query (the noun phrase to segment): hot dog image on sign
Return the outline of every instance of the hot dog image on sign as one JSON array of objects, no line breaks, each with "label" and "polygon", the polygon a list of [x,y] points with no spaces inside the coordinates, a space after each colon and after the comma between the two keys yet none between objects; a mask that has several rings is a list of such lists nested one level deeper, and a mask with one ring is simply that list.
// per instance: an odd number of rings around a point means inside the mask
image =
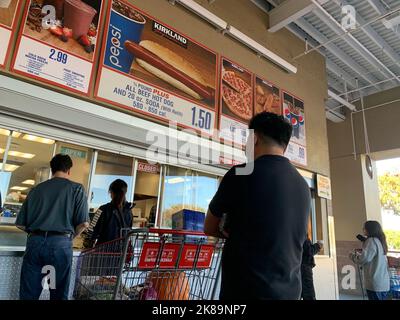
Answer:
[{"label": "hot dog image on sign", "polygon": [[[113,0],[109,15],[109,26],[103,50],[103,66],[100,77],[97,96],[125,108],[140,112],[159,119],[175,121],[182,126],[207,131],[213,129],[215,125],[217,74],[217,55],[210,50],[171,27],[153,18],[125,1],[119,0]],[[111,87],[118,90],[111,92],[106,88],[106,83],[112,81]]]},{"label": "hot dog image on sign", "polygon": [[248,127],[248,123],[253,115],[253,74],[242,67],[226,58],[222,58],[221,64],[220,107],[220,137],[225,140],[232,141],[238,144],[244,145],[246,142],[246,130]]},{"label": "hot dog image on sign", "polygon": [[16,19],[20,4],[20,0],[0,0],[0,67],[4,66],[10,49],[9,50],[10,41],[12,37],[12,33],[16,30]]},{"label": "hot dog image on sign", "polygon": [[92,79],[93,64],[95,59],[102,9],[102,0],[32,0],[26,2],[23,25],[21,27],[18,44],[13,63],[13,71],[36,80],[88,95]]},{"label": "hot dog image on sign", "polygon": [[283,92],[283,106],[284,116],[289,120],[293,127],[293,132],[291,142],[304,146],[306,146],[305,120],[304,107],[304,102],[287,92]]},{"label": "hot dog image on sign", "polygon": [[280,115],[282,114],[282,105],[281,100],[280,89],[268,81],[263,79],[259,76],[255,76],[255,95],[254,93],[255,101],[255,114],[257,114],[265,111],[274,113]]}]

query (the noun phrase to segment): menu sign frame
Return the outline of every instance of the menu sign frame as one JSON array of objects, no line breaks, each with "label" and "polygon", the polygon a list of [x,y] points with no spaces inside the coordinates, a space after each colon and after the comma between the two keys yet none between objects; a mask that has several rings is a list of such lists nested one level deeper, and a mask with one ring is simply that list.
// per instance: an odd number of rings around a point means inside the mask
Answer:
[{"label": "menu sign frame", "polygon": [[[10,55],[12,47],[11,44],[13,37],[13,35],[17,28],[17,15],[21,10],[22,4],[22,0],[4,0],[4,6],[0,6],[0,39],[4,39],[4,44],[6,45],[0,47],[0,69],[4,69],[6,65]],[[13,16],[11,18],[10,12]]]},{"label": "menu sign frame", "polygon": [[[272,82],[268,80],[261,76],[254,74],[254,98],[254,115],[264,111],[272,112],[279,115],[283,114],[282,90],[278,87]],[[276,99],[280,99],[277,102]]]},{"label": "menu sign frame", "polygon": [[[219,120],[219,138],[243,147],[246,143],[248,134],[248,122],[254,114],[254,73],[225,56],[221,56],[220,63],[220,75]],[[245,109],[247,104],[250,109],[246,115],[239,115],[239,108],[244,107]],[[251,97],[251,102],[246,104],[246,100]]]},{"label": "menu sign frame", "polygon": [[[11,65],[10,71],[28,78],[84,96],[90,97],[95,78],[95,67],[99,57],[103,16],[106,5],[106,0],[93,0],[96,4],[96,9],[88,5],[94,10],[84,24],[78,15],[76,7],[72,9],[63,9],[64,19],[64,26],[59,25],[58,10],[56,24],[49,28],[45,28],[33,25],[30,19],[32,0],[27,0],[24,8],[24,12]],[[65,20],[68,12],[69,22],[77,28],[67,28]],[[64,33],[64,29],[70,29],[70,32]],[[44,6],[44,1],[40,0],[40,5]],[[86,7],[78,12],[86,12]],[[83,33],[88,27],[87,34]]]},{"label": "menu sign frame", "polygon": [[[173,122],[180,128],[193,130],[206,136],[213,136],[218,122],[218,81],[219,59],[218,53],[133,5],[123,0],[115,1],[129,8],[123,14],[113,8],[113,1],[108,9],[106,19],[106,27],[104,33],[99,68],[94,95],[95,99],[164,123]],[[195,87],[203,80],[200,88],[214,90],[213,94],[206,98],[183,80],[189,73],[196,82]],[[163,68],[167,68],[163,62],[173,67],[175,78]]]},{"label": "menu sign frame", "polygon": [[304,100],[282,88],[281,93],[282,108],[283,116],[289,121],[290,121],[293,127],[293,133],[285,154],[292,162],[303,167],[307,167],[307,149],[306,128],[305,105]]}]

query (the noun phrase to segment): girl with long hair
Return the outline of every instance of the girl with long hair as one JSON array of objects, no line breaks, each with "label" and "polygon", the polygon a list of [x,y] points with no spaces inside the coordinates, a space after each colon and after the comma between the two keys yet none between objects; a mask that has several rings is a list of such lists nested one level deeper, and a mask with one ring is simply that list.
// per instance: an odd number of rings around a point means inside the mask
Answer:
[{"label": "girl with long hair", "polygon": [[93,233],[91,237],[92,243],[98,244],[110,241],[118,238],[122,236],[122,230],[131,228],[133,219],[131,211],[134,206],[135,205],[126,201],[126,195],[128,187],[125,181],[118,179],[113,181],[109,187],[109,192],[112,200],[98,209],[93,220],[98,220],[94,221],[95,225],[93,229]]},{"label": "girl with long hair", "polygon": [[388,249],[385,235],[379,222],[375,221],[367,221],[364,225],[363,231],[366,238],[363,244],[362,251],[353,253],[350,254],[350,258],[357,264],[362,266],[364,270],[364,283],[369,300],[387,300],[390,287],[390,277],[388,269],[387,255]]}]

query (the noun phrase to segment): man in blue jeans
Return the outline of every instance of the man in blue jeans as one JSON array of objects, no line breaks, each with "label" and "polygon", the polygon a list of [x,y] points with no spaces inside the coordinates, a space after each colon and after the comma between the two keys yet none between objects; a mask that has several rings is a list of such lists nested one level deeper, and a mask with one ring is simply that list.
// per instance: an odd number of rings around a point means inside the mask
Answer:
[{"label": "man in blue jeans", "polygon": [[[89,225],[89,219],[87,201],[83,186],[70,180],[70,171],[73,164],[71,158],[67,155],[57,154],[51,161],[52,178],[34,187],[29,193],[17,217],[16,225],[28,233],[27,244],[22,266],[20,284],[20,300],[38,300],[43,289],[42,282],[44,277],[49,273],[50,283],[50,300],[68,300],[68,295],[72,262],[72,239],[81,234]],[[56,282],[51,284],[52,275]]]}]

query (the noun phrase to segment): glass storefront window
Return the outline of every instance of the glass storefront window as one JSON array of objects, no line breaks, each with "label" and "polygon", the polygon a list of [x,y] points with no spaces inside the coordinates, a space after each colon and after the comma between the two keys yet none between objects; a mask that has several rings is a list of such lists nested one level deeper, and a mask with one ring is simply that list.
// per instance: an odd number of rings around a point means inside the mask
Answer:
[{"label": "glass storefront window", "polygon": [[128,184],[127,201],[132,201],[133,170],[134,159],[130,157],[99,151],[95,168],[95,172],[92,178],[91,183],[90,212],[93,213],[102,205],[110,202],[109,187],[112,182],[117,179],[122,179]]},{"label": "glass storefront window", "polygon": [[10,213],[14,216],[18,213],[21,206],[32,187],[46,180],[50,177],[50,170],[49,163],[53,154],[55,141],[53,140],[18,132],[14,132],[12,138],[4,171],[11,173],[4,202],[4,208],[9,211],[7,215]]},{"label": "glass storefront window", "polygon": [[5,152],[10,133],[10,131],[5,129],[0,128],[0,212],[2,212],[2,209],[8,188],[11,176],[11,172],[5,169],[9,167],[5,165],[3,169],[3,161],[5,156]]},{"label": "glass storefront window", "polygon": [[93,152],[92,150],[86,147],[71,144],[63,142],[57,142],[56,146],[56,150],[55,154],[66,154],[70,156],[73,162],[73,166],[71,170],[71,174],[70,178],[71,180],[82,184],[88,193],[88,188],[89,178],[91,167]]},{"label": "glass storefront window", "polygon": [[218,177],[186,169],[169,166],[166,170],[163,180],[162,209],[161,212],[161,227],[172,228],[172,215],[183,209],[187,209],[206,213],[208,209],[208,206],[218,187]]},{"label": "glass storefront window", "polygon": [[133,209],[134,219],[134,227],[154,227],[156,218],[160,178],[160,167],[157,165],[153,165],[142,162],[138,162],[138,166],[136,176],[135,192],[134,196],[135,208]]}]

